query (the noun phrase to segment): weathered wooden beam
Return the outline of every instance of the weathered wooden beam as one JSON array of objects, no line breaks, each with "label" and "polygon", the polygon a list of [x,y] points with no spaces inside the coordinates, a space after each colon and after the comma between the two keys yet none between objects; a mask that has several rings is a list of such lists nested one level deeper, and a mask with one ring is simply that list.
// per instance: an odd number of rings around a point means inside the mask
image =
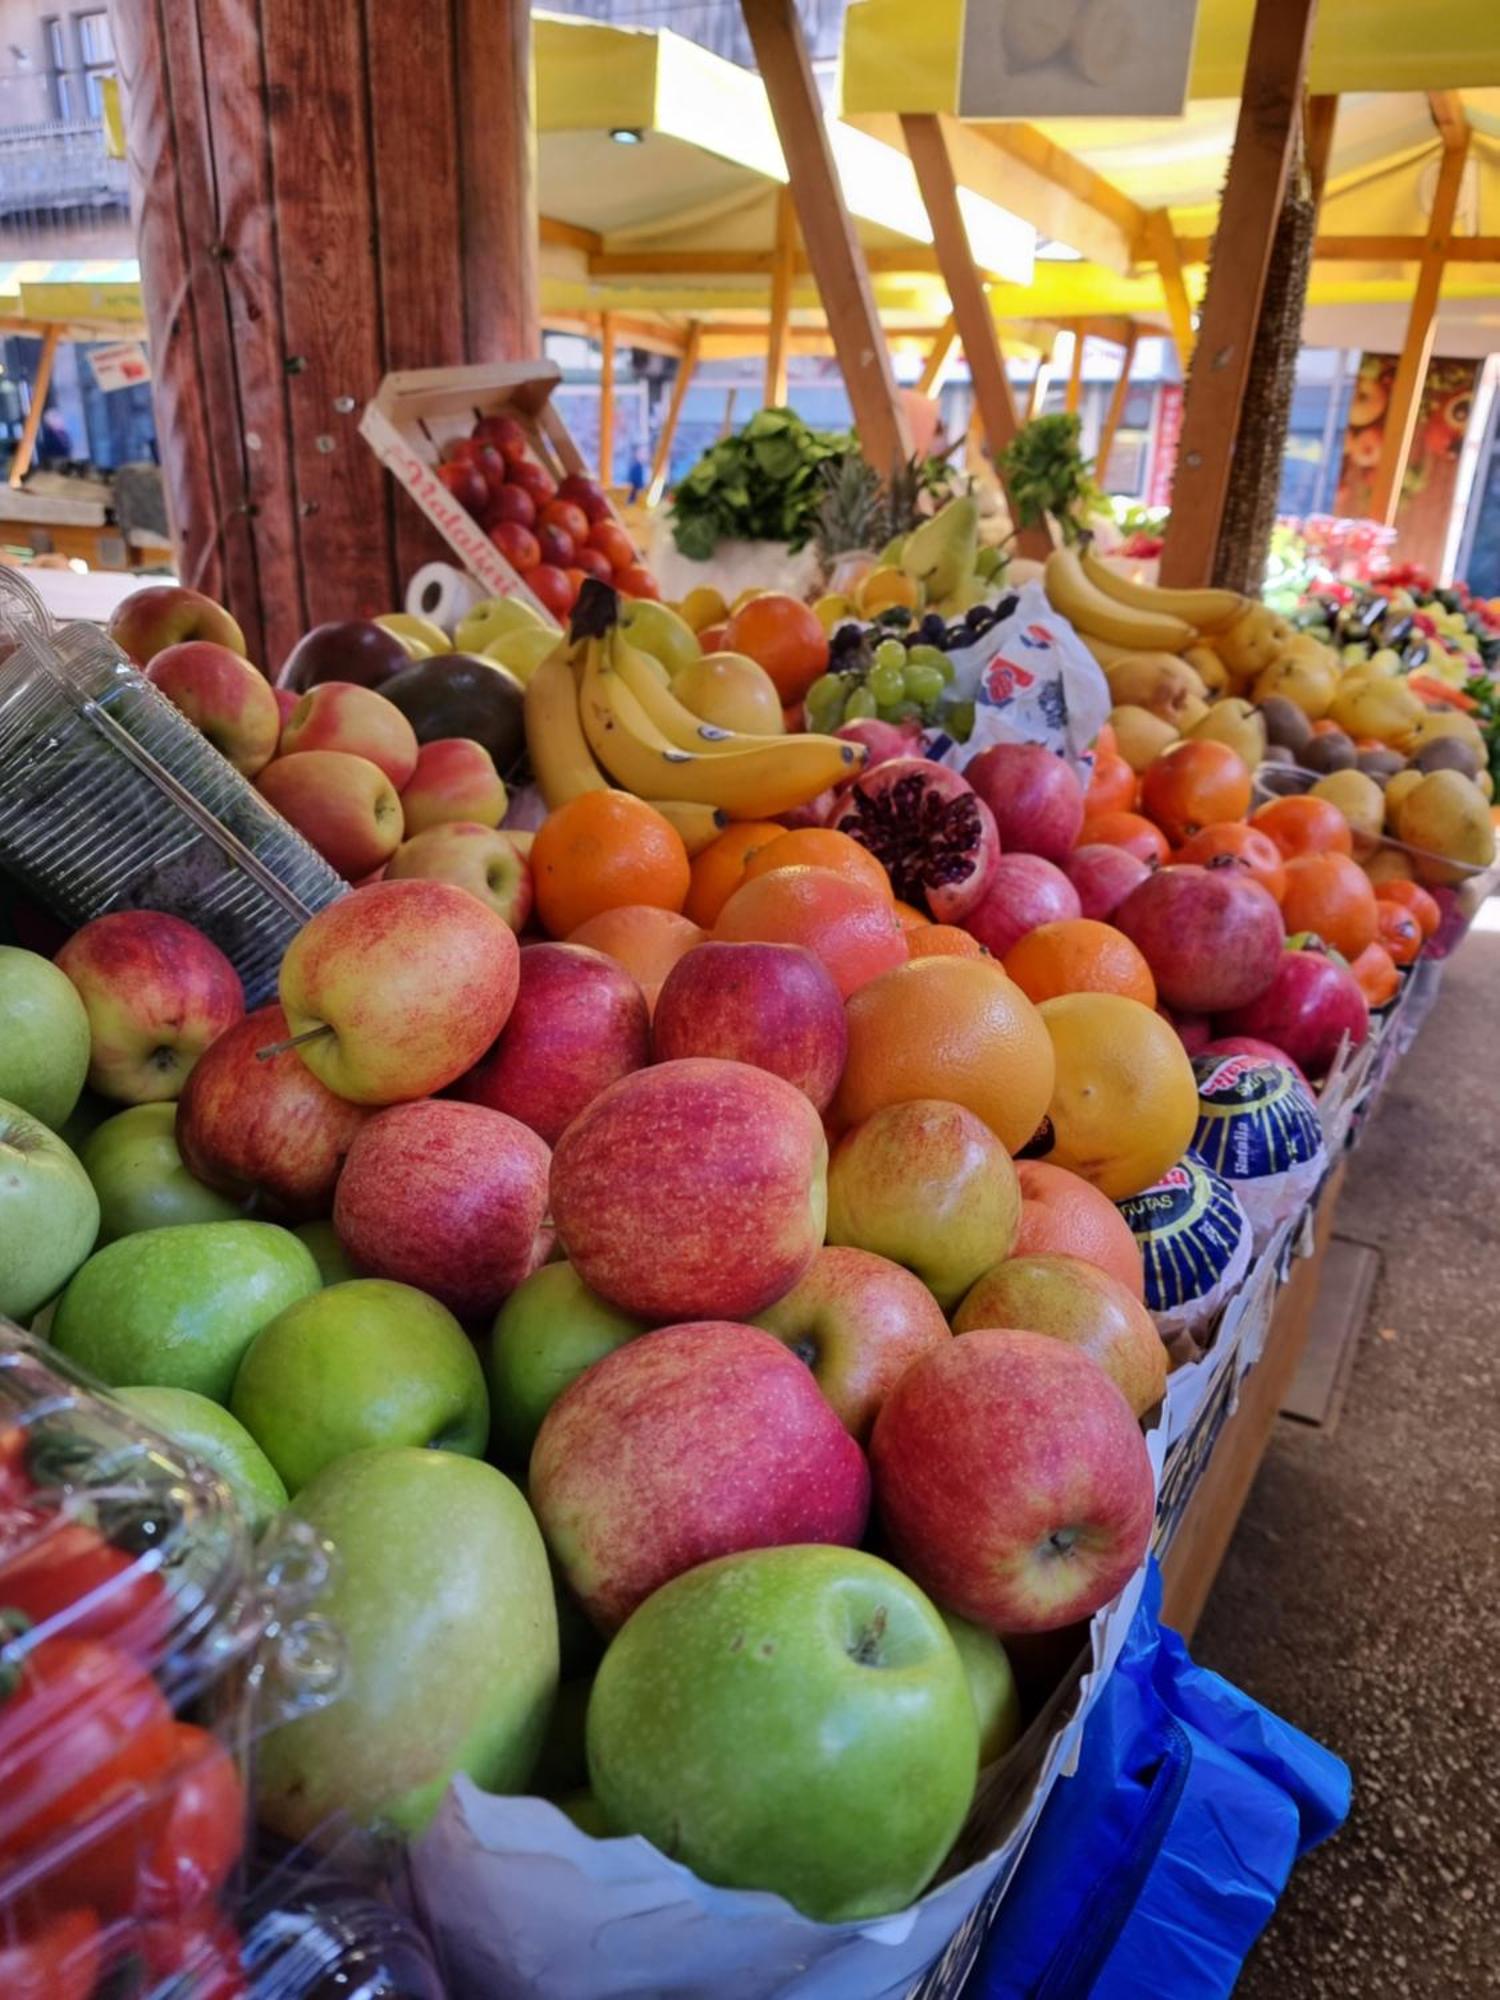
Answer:
[{"label": "weathered wooden beam", "polygon": [[688,327],[687,343],[681,356],[655,453],[646,498],[648,506],[656,507],[664,493],[669,472],[671,450],[684,402],[697,365],[702,333],[701,323],[693,320]]},{"label": "weathered wooden beam", "polygon": [[1109,460],[1128,400],[1131,371],[1139,338],[1139,331],[1133,325],[1124,347],[1120,371],[1113,389],[1095,456],[1096,476],[1102,485]]},{"label": "weathered wooden beam", "polygon": [[[459,134],[459,185],[464,236],[464,310],[465,342],[471,362],[514,360],[536,354],[539,340],[539,304],[532,103],[530,0],[452,0],[455,41],[453,72],[453,114]],[[406,10],[395,10],[404,27]],[[321,0],[314,15],[329,4]]]},{"label": "weathered wooden beam", "polygon": [[797,229],[795,205],[789,187],[778,190],[776,202],[776,237],[771,285],[769,322],[764,389],[764,402],[767,407],[777,407],[785,403],[787,391],[788,332],[793,287],[796,275]]},{"label": "weathered wooden beam", "polygon": [[1180,247],[1174,235],[1168,211],[1162,208],[1148,214],[1142,241],[1147,254],[1155,261],[1180,369],[1185,379],[1192,357],[1195,341],[1191,303],[1185,285]]},{"label": "weathered wooden beam", "polygon": [[33,459],[60,339],[60,328],[49,328],[44,335],[35,374],[30,385],[31,399],[20,438],[17,443],[8,474],[8,483],[12,490],[21,486]]}]

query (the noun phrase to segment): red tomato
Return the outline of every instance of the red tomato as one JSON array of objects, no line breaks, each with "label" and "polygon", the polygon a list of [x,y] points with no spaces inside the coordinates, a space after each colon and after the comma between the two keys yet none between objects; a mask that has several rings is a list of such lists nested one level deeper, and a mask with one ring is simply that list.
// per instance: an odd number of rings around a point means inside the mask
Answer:
[{"label": "red tomato", "polygon": [[22,1551],[9,1556],[0,1549],[0,1606],[20,1612],[33,1627],[61,1621],[67,1638],[110,1641],[137,1657],[151,1657],[170,1621],[172,1608],[158,1572],[109,1543],[91,1527],[29,1509],[33,1531]]},{"label": "red tomato", "polygon": [[515,483],[523,486],[531,495],[539,509],[556,497],[557,489],[551,474],[541,465],[529,460],[522,462],[509,460],[509,478]]},{"label": "red tomato", "polygon": [[539,522],[536,534],[543,564],[565,569],[575,565],[577,546],[572,536],[555,522]]},{"label": "red tomato", "polygon": [[659,600],[661,596],[660,586],[647,568],[641,564],[632,564],[616,572],[614,579],[617,589],[626,596]]},{"label": "red tomato", "polygon": [[246,1827],[246,1797],[239,1773],[231,1756],[212,1734],[191,1724],[174,1724],[175,1755],[170,1777],[171,1813],[160,1838],[143,1865],[139,1906],[141,1913],[152,1918],[185,1915],[214,1897],[227,1881],[243,1850]]},{"label": "red tomato", "polygon": [[509,463],[522,463],[528,458],[529,447],[526,433],[519,421],[504,415],[487,415],[479,419],[474,426],[473,437],[497,448]]},{"label": "red tomato", "polygon": [[244,2000],[249,1991],[238,1936],[227,1920],[149,1922],[139,1927],[138,1947],[147,1975],[146,1991],[153,1994],[169,1979],[178,1980],[185,2000]]},{"label": "red tomato", "polygon": [[[67,1826],[76,1830],[64,1866],[59,1869],[52,1899],[87,1904],[109,1917],[131,1904],[143,1852],[156,1845],[172,1804],[160,1781],[174,1755],[172,1712],[156,1683],[124,1654],[91,1641],[53,1639],[22,1650],[14,1662],[0,1662],[14,1682],[0,1703],[0,1863],[41,1845]],[[109,1830],[90,1842],[84,1831],[89,1821],[108,1811]]]},{"label": "red tomato", "polygon": [[89,2000],[95,1989],[101,1969],[100,1930],[98,1919],[90,1909],[76,1908],[63,1911],[48,1921],[43,1929],[27,1937],[11,1937],[8,1919],[0,1919],[0,1994],[7,2000]]},{"label": "red tomato", "polygon": [[590,524],[608,520],[610,513],[609,503],[601,487],[594,481],[581,474],[570,474],[560,482],[558,493],[560,498],[578,507],[585,515]]},{"label": "red tomato", "polygon": [[605,556],[598,550],[590,546],[580,546],[575,550],[574,565],[584,573],[604,582],[611,582],[613,575],[611,565]]},{"label": "red tomato", "polygon": [[505,520],[512,521],[527,529],[533,528],[537,518],[536,504],[524,487],[507,482],[494,497],[487,526],[494,526]]},{"label": "red tomato", "polygon": [[535,535],[517,522],[502,519],[490,532],[490,540],[518,573],[524,574],[535,569],[541,560],[541,551]]}]

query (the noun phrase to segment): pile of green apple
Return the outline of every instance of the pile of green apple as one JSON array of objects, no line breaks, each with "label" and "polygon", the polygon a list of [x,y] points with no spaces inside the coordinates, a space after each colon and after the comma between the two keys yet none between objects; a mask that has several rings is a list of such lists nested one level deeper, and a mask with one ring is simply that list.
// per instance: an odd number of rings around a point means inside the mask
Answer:
[{"label": "pile of green apple", "polygon": [[[861,1919],[905,1907],[940,1868],[969,1810],[978,1772],[1017,1738],[1022,1710],[1001,1636],[1061,1630],[1108,1602],[1143,1558],[1155,1499],[1139,1418],[1161,1395],[1165,1361],[1137,1293],[1079,1260],[1016,1255],[1026,1186],[997,1137],[957,1105],[900,1103],[861,1127],[830,1165],[823,1118],[845,1060],[844,1004],[821,962],[792,946],[708,942],[683,959],[651,1014],[639,985],[612,959],[573,944],[519,944],[491,903],[451,884],[417,877],[358,888],[311,919],[285,953],[277,1002],[247,1013],[232,967],[212,943],[175,916],[124,910],[83,925],[51,962],[17,947],[0,950],[0,1312],[43,1325],[55,1347],[220,1469],[258,1523],[289,1505],[338,1547],[327,1613],[344,1631],[351,1671],[343,1700],[274,1730],[258,1756],[258,1814],[275,1834],[300,1840],[336,1816],[416,1835],[460,1772],[491,1791],[541,1790],[592,1832],[639,1833],[716,1884],[776,1891],[817,1920]],[[1065,1300],[1049,1332],[994,1331],[1049,1320],[1008,1288],[1033,1264],[1032,1293]],[[865,1548],[877,1508],[883,1557]]]}]

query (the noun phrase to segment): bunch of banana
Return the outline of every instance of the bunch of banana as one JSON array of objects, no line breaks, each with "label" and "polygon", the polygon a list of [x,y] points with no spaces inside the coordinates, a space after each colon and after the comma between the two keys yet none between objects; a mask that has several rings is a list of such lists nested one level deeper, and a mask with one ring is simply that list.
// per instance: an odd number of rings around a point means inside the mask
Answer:
[{"label": "bunch of banana", "polygon": [[[538,784],[550,809],[588,790],[620,787],[651,803],[674,822],[692,853],[708,843],[729,819],[765,819],[792,810],[860,770],[867,754],[862,746],[829,735],[758,736],[722,729],[693,715],[672,693],[660,663],[637,649],[612,617],[602,631],[562,639],[540,664],[524,690],[528,749]],[[576,620],[574,629],[604,620],[601,614]]]}]

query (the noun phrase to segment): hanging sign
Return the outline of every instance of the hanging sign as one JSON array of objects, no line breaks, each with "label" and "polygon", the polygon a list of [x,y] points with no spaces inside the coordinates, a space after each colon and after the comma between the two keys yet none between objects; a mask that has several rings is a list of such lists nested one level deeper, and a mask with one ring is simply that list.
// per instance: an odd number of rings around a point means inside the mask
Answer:
[{"label": "hanging sign", "polygon": [[93,346],[87,350],[90,365],[99,389],[105,392],[141,385],[151,380],[150,364],[144,345],[138,341],[120,341]]},{"label": "hanging sign", "polygon": [[1199,0],[966,0],[959,75],[959,117],[992,120],[1070,117],[1178,116],[1185,106]]}]

